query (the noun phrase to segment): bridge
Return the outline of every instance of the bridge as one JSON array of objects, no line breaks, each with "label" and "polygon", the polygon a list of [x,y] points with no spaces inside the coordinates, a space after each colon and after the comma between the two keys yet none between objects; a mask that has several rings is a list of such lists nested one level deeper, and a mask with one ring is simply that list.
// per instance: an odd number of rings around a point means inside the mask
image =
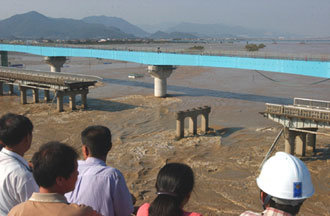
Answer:
[{"label": "bridge", "polygon": [[[305,156],[306,149],[309,150],[315,151],[316,134],[321,134],[316,132],[319,128],[323,128],[330,129],[330,101],[317,100],[301,98],[294,98],[294,104],[292,105],[266,104],[266,110],[262,114],[269,119],[281,124],[284,126],[285,150],[287,153],[294,154],[294,152],[301,156]],[[328,134],[322,134],[324,135],[330,135]]]},{"label": "bridge", "polygon": [[13,94],[13,86],[17,85],[19,88],[21,100],[21,104],[27,104],[27,90],[31,89],[33,94],[33,101],[38,104],[39,100],[39,90],[44,90],[44,101],[49,103],[50,99],[50,91],[54,92],[54,94],[57,99],[57,109],[59,112],[63,111],[63,96],[69,96],[69,105],[72,110],[76,109],[76,105],[75,100],[77,94],[81,94],[82,107],[85,108],[87,107],[87,101],[88,87],[93,85],[98,81],[94,78],[86,76],[61,73],[46,72],[27,70],[10,68],[6,67],[0,67],[0,95],[3,95],[3,84],[7,84],[9,87],[9,94]]},{"label": "bridge", "polygon": [[154,92],[155,96],[160,97],[166,97],[167,85],[166,79],[169,77],[176,66],[190,66],[211,67],[232,68],[252,70],[257,70],[275,72],[293,74],[326,78],[330,78],[330,61],[311,61],[283,59],[254,58],[226,56],[183,54],[156,52],[130,51],[98,49],[74,47],[63,47],[41,46],[26,45],[0,44],[0,50],[2,66],[8,66],[8,61],[7,52],[19,52],[32,54],[36,55],[45,56],[46,63],[50,64],[52,71],[59,71],[65,62],[66,57],[78,57],[99,58],[123,61],[132,62],[149,65],[148,70],[150,74],[155,78],[154,83],[155,87]]}]

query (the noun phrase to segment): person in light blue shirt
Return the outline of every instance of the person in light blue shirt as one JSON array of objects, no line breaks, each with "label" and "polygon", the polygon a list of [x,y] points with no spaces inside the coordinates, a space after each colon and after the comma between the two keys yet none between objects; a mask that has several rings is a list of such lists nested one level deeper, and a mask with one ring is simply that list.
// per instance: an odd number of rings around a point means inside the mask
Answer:
[{"label": "person in light blue shirt", "polygon": [[111,131],[106,127],[97,125],[95,126],[90,126],[81,132],[82,146],[82,151],[85,161],[78,161],[78,168],[79,174],[74,191],[70,192],[65,195],[69,202],[72,203],[82,204],[90,206],[95,210],[106,216],[129,216],[133,211],[132,197],[127,187],[124,177],[121,172],[117,169],[106,165],[106,157],[112,146],[111,137]]}]

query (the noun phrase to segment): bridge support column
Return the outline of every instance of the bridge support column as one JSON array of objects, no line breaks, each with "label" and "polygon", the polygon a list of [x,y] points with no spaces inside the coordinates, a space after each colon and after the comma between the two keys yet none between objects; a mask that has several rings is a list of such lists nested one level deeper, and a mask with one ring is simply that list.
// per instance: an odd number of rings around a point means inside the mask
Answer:
[{"label": "bridge support column", "polygon": [[9,93],[10,95],[14,95],[14,86],[9,84],[8,85],[9,89]]},{"label": "bridge support column", "polygon": [[211,108],[207,106],[204,106],[205,112],[201,114],[201,129],[203,133],[207,133],[209,129],[209,114],[211,110]]},{"label": "bridge support column", "polygon": [[306,148],[306,133],[302,132],[298,132],[296,136],[295,143],[296,147],[296,151],[295,149],[297,155],[300,156],[305,156]]},{"label": "bridge support column", "polygon": [[60,112],[64,111],[63,106],[63,93],[58,91],[57,94],[57,111]]},{"label": "bridge support column", "polygon": [[[309,152],[313,152],[313,153],[315,152],[316,140],[316,134],[307,133],[306,136],[306,150]],[[312,128],[308,130],[316,132],[317,130],[317,128]]]},{"label": "bridge support column", "polygon": [[52,72],[61,72],[61,68],[66,61],[66,57],[60,56],[58,57],[52,56],[48,57],[45,57],[45,62],[50,65],[51,71]]},{"label": "bridge support column", "polygon": [[39,103],[39,90],[37,89],[33,89],[33,100],[35,103]]},{"label": "bridge support column", "polygon": [[189,117],[189,133],[193,135],[196,135],[197,133],[197,115],[195,116],[196,115]]},{"label": "bridge support column", "polygon": [[296,133],[294,131],[290,131],[289,128],[285,127],[284,130],[285,146],[285,152],[290,154],[294,155],[295,143],[295,139]]},{"label": "bridge support column", "polygon": [[0,51],[1,59],[1,66],[8,67],[8,52],[6,51]]},{"label": "bridge support column", "polygon": [[85,109],[87,108],[87,99],[88,89],[87,89],[82,93],[81,94],[81,98],[82,108]]},{"label": "bridge support column", "polygon": [[50,94],[49,90],[44,90],[44,102],[49,102],[50,100]]},{"label": "bridge support column", "polygon": [[27,104],[27,93],[26,95],[27,88],[25,87],[20,86],[19,88],[20,92],[20,98],[21,104]]},{"label": "bridge support column", "polygon": [[69,97],[69,108],[70,106],[71,110],[75,110],[76,108],[76,100],[75,96],[77,96],[75,94],[71,94]]},{"label": "bridge support column", "polygon": [[166,97],[167,91],[167,79],[171,74],[175,67],[171,65],[149,65],[148,67],[148,71],[154,78],[154,96],[157,97]]},{"label": "bridge support column", "polygon": [[177,116],[178,116],[177,120],[176,121],[176,138],[180,139],[184,137],[184,116],[182,119],[181,114],[184,112],[180,111]]},{"label": "bridge support column", "polygon": [[3,94],[3,82],[0,81],[0,96],[4,95]]}]

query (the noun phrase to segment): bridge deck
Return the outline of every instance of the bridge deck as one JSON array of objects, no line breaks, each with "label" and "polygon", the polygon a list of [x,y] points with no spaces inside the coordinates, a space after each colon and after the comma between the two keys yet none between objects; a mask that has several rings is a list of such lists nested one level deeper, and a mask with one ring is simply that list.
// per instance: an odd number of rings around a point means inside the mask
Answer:
[{"label": "bridge deck", "polygon": [[78,75],[74,75],[61,73],[47,72],[18,69],[4,67],[0,67],[0,80],[16,85],[24,86],[34,88],[34,87],[45,88],[49,88],[57,90],[69,90],[82,88],[86,88],[93,85],[97,82],[94,78],[86,76]]},{"label": "bridge deck", "polygon": [[139,63],[149,65],[165,65],[188,66],[216,67],[225,68],[234,68],[252,70],[258,70],[293,74],[326,78],[330,78],[330,61],[310,61],[286,59],[255,58],[211,55],[201,54],[186,54],[149,52],[141,51],[133,51],[111,50],[87,48],[54,47],[26,45],[0,44],[0,51],[19,52],[27,53],[44,56],[50,56],[83,57],[108,59]]},{"label": "bridge deck", "polygon": [[330,124],[330,110],[326,110],[322,109],[305,107],[300,107],[293,105],[286,105],[270,104],[266,103],[266,109],[265,113],[272,114],[274,114],[287,117],[289,118],[306,119],[318,121],[329,122]]},{"label": "bridge deck", "polygon": [[87,107],[87,101],[88,87],[94,85],[97,81],[96,79],[91,77],[80,75],[74,75],[61,73],[37,71],[18,69],[4,67],[0,67],[0,95],[3,95],[3,83],[8,84],[9,86],[9,93],[12,94],[13,92],[13,85],[19,86],[21,101],[22,105],[27,103],[27,96],[26,92],[29,88],[33,90],[33,99],[35,103],[39,103],[39,90],[44,90],[44,99],[46,102],[50,101],[49,95],[49,91],[54,91],[57,99],[57,109],[59,112],[63,111],[63,96],[70,96],[70,107],[72,110],[76,109],[75,98],[76,94],[81,94],[82,107],[85,108]]}]

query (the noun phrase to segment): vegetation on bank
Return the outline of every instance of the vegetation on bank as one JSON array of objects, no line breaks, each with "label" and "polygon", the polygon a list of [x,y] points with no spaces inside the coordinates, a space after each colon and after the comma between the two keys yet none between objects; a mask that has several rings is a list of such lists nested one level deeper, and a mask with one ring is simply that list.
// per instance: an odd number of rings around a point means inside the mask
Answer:
[{"label": "vegetation on bank", "polygon": [[258,45],[256,44],[247,44],[245,47],[246,50],[249,51],[258,51],[258,50],[263,48],[267,46],[266,45],[262,43]]},{"label": "vegetation on bank", "polygon": [[189,50],[197,50],[201,51],[204,50],[204,46],[192,46],[194,47],[190,47]]}]

